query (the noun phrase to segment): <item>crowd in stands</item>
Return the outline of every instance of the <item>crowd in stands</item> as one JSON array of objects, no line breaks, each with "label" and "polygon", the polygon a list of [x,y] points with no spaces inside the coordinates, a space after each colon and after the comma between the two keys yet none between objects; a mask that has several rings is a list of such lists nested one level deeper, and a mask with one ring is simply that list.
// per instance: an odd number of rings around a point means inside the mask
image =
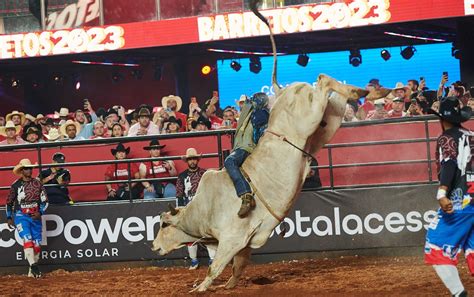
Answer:
[{"label": "crowd in stands", "polygon": [[[343,120],[343,122],[353,122],[365,120],[381,120],[389,118],[395,118],[421,116],[430,114],[432,110],[438,111],[439,105],[439,98],[445,96],[450,96],[457,97],[462,104],[474,108],[474,99],[466,84],[460,81],[456,81],[449,86],[446,85],[448,80],[448,73],[443,73],[439,86],[437,90],[429,90],[426,86],[426,82],[424,78],[420,78],[420,80],[411,79],[405,84],[402,82],[398,82],[387,97],[373,101],[366,101],[361,104],[355,102],[351,102],[347,104]],[[367,90],[378,89],[382,88],[379,79],[374,78],[370,80],[366,87]]]},{"label": "crowd in stands", "polygon": [[[191,97],[188,115],[181,112],[183,101],[179,96],[171,95],[162,98],[160,107],[154,107],[143,104],[126,113],[124,106],[113,106],[107,109],[101,108],[94,110],[92,102],[85,98],[83,108],[71,112],[65,107],[61,108],[59,112],[46,116],[39,114],[35,117],[19,111],[14,111],[0,118],[0,145],[60,141],[95,139],[116,137],[167,134],[185,132],[236,128],[239,112],[237,108],[228,106],[221,110],[218,105],[218,92],[214,91],[212,97],[201,106],[197,102],[195,97]],[[239,106],[244,102],[246,97],[242,96],[238,102]]]},{"label": "crowd in stands", "polygon": [[[218,92],[214,91],[211,98],[200,106],[195,97],[190,97],[189,114],[181,113],[183,101],[179,96],[171,95],[162,98],[160,107],[154,107],[143,104],[134,109],[127,112],[123,106],[113,106],[107,109],[101,108],[94,110],[92,102],[85,98],[83,108],[70,112],[68,108],[61,108],[59,112],[46,116],[39,114],[35,117],[19,111],[14,111],[0,118],[0,145],[60,141],[94,139],[116,137],[167,134],[185,132],[236,128],[239,112],[237,108],[230,106],[220,110]],[[367,100],[363,102],[348,102],[342,122],[353,122],[357,121],[420,116],[429,114],[431,109],[437,110],[439,105],[438,98],[445,96],[455,96],[465,105],[474,107],[474,100],[466,85],[459,81],[447,86],[448,74],[443,73],[438,90],[429,90],[426,86],[426,81],[421,77],[419,81],[414,79],[408,80],[406,84],[398,82],[387,97],[373,101]],[[370,80],[366,86],[367,90],[383,88],[380,81],[375,78]],[[246,96],[242,95],[238,102],[239,107],[245,101]]]}]

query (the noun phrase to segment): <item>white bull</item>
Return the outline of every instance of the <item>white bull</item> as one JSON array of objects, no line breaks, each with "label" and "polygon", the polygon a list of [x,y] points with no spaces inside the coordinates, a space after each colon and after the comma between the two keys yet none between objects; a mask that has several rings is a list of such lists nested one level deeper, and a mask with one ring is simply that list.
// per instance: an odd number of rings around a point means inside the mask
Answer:
[{"label": "white bull", "polygon": [[[186,243],[204,239],[218,242],[217,252],[205,278],[195,291],[206,291],[214,279],[219,276],[228,263],[233,259],[233,274],[225,286],[227,289],[235,287],[251,253],[251,249],[259,248],[265,244],[273,230],[286,215],[294,203],[309,171],[310,160],[302,151],[306,151],[313,155],[331,140],[341,124],[347,100],[356,100],[365,95],[373,99],[387,95],[390,90],[383,90],[383,93],[368,95],[368,91],[349,85],[343,85],[327,75],[319,75],[316,87],[306,83],[294,83],[281,90],[276,80],[276,46],[270,29],[274,59],[272,83],[276,93],[276,100],[271,110],[267,131],[260,139],[258,145],[242,166],[243,170],[250,178],[256,194],[256,208],[245,218],[240,218],[236,215],[242,201],[238,197],[231,179],[225,170],[210,170],[203,175],[194,199],[185,207],[162,214],[160,230],[153,244],[153,249],[164,255],[182,246]],[[269,25],[265,18],[256,9],[256,1],[251,1],[252,10],[264,22]]]},{"label": "white bull", "polygon": [[[218,241],[217,253],[205,279],[196,290],[205,291],[216,277],[221,274],[226,265],[233,259],[233,275],[226,285],[226,288],[234,288],[249,257],[251,249],[259,248],[265,244],[273,230],[280,222],[276,217],[283,218],[294,203],[308,173],[310,160],[301,152],[275,135],[280,135],[296,146],[314,154],[319,149],[332,138],[341,123],[347,99],[357,99],[368,92],[350,85],[343,85],[328,76],[320,75],[315,89],[308,83],[295,83],[279,91],[277,99],[271,111],[268,128],[273,133],[265,133],[254,152],[249,156],[243,165],[244,171],[248,174],[257,190],[256,209],[245,219],[238,218],[237,213],[241,202],[236,193],[233,183],[225,170],[218,171],[210,170],[203,175],[194,199],[184,208],[178,208],[177,213],[169,212],[162,214],[162,224],[171,225],[160,229],[157,237],[153,243],[153,249],[163,255],[187,243],[204,238]],[[319,125],[324,118],[325,127]],[[262,200],[266,202],[267,206],[263,205]]]}]

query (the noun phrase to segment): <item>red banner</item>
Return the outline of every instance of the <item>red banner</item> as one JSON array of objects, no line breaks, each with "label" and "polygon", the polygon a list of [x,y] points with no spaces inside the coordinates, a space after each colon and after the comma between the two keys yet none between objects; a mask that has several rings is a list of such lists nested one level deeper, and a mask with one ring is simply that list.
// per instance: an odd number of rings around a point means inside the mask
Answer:
[{"label": "red banner", "polygon": [[[264,24],[254,16],[252,12],[239,12],[210,16],[183,18],[179,19],[131,23],[113,26],[72,29],[0,36],[0,59],[5,59],[103,51],[175,45],[226,39],[251,37],[270,34]],[[271,21],[275,34],[286,34],[381,24],[441,18],[456,17],[474,14],[474,0],[455,1],[435,0],[347,0],[343,2],[327,4],[313,4],[266,10],[262,11]]]}]

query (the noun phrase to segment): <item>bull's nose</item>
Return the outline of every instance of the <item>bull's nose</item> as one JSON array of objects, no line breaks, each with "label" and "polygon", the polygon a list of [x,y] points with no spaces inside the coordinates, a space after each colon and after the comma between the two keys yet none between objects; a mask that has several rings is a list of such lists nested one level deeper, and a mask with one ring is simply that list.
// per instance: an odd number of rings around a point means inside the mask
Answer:
[{"label": "bull's nose", "polygon": [[154,252],[158,252],[160,249],[161,248],[157,247],[154,246],[150,249]]}]

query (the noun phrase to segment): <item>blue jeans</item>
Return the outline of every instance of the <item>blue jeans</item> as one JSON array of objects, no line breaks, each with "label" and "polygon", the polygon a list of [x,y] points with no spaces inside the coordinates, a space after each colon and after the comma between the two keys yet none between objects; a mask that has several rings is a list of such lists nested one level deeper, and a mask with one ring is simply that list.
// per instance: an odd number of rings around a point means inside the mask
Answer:
[{"label": "blue jeans", "polygon": [[[164,188],[163,194],[163,198],[168,198],[177,196],[176,195],[176,188],[174,184],[170,183],[168,183]],[[156,187],[154,192],[149,192],[146,190],[144,190],[144,199],[151,199],[160,198],[158,194],[156,192]]]},{"label": "blue jeans", "polygon": [[245,160],[249,155],[249,153],[242,149],[235,149],[225,160],[224,165],[229,175],[233,182],[236,189],[237,194],[239,197],[244,194],[252,192],[250,186],[244,177],[240,169],[241,166]]}]

